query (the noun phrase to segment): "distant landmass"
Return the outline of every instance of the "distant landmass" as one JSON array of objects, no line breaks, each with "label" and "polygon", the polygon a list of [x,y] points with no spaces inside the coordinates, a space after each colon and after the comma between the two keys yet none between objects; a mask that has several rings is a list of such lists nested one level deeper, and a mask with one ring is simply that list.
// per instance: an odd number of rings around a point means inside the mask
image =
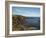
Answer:
[{"label": "distant landmass", "polygon": [[40,30],[40,17],[28,17],[20,15],[12,15],[12,30],[14,31],[18,31],[31,30]]}]

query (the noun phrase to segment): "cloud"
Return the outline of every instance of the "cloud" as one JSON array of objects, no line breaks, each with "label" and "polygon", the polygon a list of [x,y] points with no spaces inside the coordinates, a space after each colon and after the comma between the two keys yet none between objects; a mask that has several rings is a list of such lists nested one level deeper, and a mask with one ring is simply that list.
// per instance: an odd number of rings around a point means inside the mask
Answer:
[{"label": "cloud", "polygon": [[28,8],[24,8],[23,7],[19,8],[15,8],[11,11],[13,11],[13,15],[21,15],[31,17],[39,17],[40,16],[40,12],[38,8],[33,9],[29,9],[32,7]]}]

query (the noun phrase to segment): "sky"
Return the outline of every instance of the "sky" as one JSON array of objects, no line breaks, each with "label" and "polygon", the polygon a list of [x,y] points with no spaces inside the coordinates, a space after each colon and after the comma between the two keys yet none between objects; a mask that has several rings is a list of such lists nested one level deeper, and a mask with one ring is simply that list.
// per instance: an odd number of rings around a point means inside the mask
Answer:
[{"label": "sky", "polygon": [[30,7],[12,7],[12,15],[20,15],[30,17],[40,17],[40,8]]}]

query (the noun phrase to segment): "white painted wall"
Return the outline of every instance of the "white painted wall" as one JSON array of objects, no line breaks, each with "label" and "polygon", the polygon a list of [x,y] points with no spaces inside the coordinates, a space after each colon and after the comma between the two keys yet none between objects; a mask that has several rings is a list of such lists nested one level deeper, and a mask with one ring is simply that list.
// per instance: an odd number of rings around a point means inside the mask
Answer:
[{"label": "white painted wall", "polygon": [[[6,38],[4,37],[5,35],[5,0],[0,0],[0,38]],[[16,37],[17,38],[46,38],[46,34],[45,32],[45,35],[39,36],[33,36],[21,37]],[[42,2],[46,3],[46,0],[18,0],[20,1],[24,1],[35,2]],[[45,25],[45,30],[46,28],[46,23]],[[44,15],[46,16],[46,14]],[[46,19],[46,17],[44,18]],[[46,32],[46,30],[44,31]],[[46,4],[45,5],[46,7]],[[45,7],[45,9],[46,9],[46,8]],[[46,21],[46,20],[45,20],[45,21]],[[14,38],[15,38],[15,37],[14,37]]]}]

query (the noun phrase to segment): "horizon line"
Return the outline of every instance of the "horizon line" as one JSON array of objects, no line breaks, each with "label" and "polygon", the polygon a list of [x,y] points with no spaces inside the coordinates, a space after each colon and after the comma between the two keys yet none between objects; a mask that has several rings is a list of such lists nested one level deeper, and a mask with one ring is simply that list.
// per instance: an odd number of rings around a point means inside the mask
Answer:
[{"label": "horizon line", "polygon": [[[25,17],[35,17],[35,16],[25,16]],[[20,15],[20,16],[24,16],[24,15]],[[40,16],[36,16],[36,17],[40,17]],[[15,15],[16,17],[17,15]],[[18,16],[19,16],[19,15]]]}]

